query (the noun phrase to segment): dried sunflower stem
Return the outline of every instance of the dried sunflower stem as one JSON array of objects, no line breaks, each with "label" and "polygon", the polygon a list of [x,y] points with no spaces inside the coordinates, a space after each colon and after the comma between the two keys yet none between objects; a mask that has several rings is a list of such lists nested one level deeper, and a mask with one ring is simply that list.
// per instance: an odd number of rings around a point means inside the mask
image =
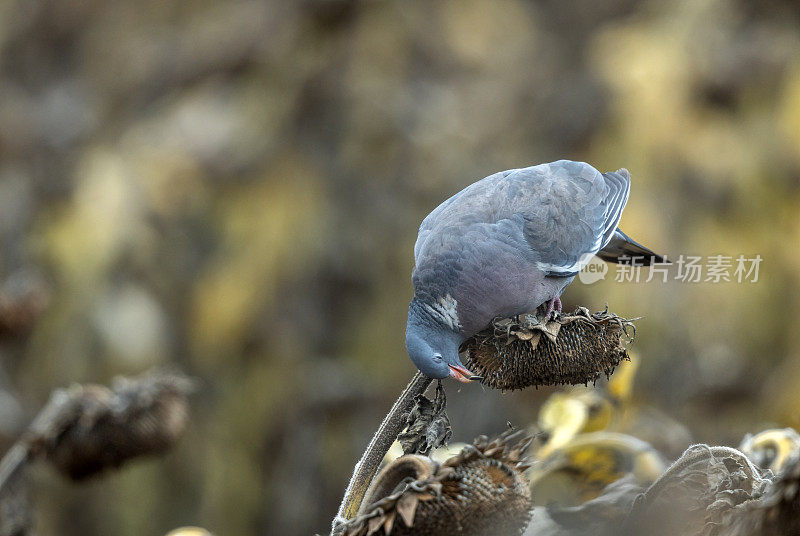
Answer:
[{"label": "dried sunflower stem", "polygon": [[7,486],[13,481],[15,476],[27,463],[30,458],[29,450],[26,444],[22,441],[18,441],[12,447],[3,457],[0,463],[0,496],[4,492]]},{"label": "dried sunflower stem", "polygon": [[416,396],[424,393],[433,380],[417,372],[399,396],[376,431],[361,458],[356,465],[353,473],[336,516],[333,521],[331,534],[335,535],[342,524],[356,515],[366,492],[384,456],[405,425],[405,416],[413,405]]}]

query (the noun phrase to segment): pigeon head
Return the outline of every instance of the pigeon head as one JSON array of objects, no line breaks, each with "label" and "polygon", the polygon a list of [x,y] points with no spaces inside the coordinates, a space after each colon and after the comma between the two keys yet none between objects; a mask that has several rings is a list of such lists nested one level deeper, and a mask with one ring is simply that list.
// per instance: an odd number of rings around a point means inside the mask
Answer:
[{"label": "pigeon head", "polygon": [[474,375],[462,364],[458,354],[458,348],[463,339],[462,335],[446,325],[439,322],[430,314],[426,314],[424,305],[412,301],[410,309],[406,332],[406,347],[412,361],[423,374],[434,379],[440,379],[451,377],[459,381],[467,383],[480,377]]}]

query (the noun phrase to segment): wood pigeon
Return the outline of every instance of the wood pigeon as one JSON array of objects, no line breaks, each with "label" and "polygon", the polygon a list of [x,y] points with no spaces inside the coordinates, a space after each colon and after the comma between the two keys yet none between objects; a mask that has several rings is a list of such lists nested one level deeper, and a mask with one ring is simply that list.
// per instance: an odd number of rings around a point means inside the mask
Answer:
[{"label": "wood pigeon", "polygon": [[412,276],[415,293],[410,305],[406,333],[406,346],[412,361],[423,374],[432,378],[452,377],[464,383],[476,378],[459,360],[458,349],[462,342],[487,326],[495,317],[507,317],[532,311],[546,302],[548,319],[554,308],[561,313],[560,294],[595,254],[606,261],[625,263],[637,258],[637,264],[646,265],[666,261],[616,228],[630,191],[630,173],[624,169],[604,174],[584,162],[562,160],[525,168],[498,172],[474,183],[442,203],[423,220],[414,249],[415,265]]}]

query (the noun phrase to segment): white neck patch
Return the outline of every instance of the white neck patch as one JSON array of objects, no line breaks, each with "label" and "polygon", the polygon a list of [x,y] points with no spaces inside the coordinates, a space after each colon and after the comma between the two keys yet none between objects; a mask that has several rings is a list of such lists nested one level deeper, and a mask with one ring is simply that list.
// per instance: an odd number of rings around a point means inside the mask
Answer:
[{"label": "white neck patch", "polygon": [[433,305],[425,304],[426,308],[433,316],[452,329],[457,331],[461,329],[461,324],[460,324],[457,312],[457,302],[449,293],[444,297],[440,297]]}]

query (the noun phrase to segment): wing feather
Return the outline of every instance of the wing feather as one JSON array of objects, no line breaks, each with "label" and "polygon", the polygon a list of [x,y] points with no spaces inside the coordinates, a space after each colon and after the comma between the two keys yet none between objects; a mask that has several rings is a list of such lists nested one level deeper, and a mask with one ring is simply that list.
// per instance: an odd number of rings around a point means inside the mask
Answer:
[{"label": "wing feather", "polygon": [[606,201],[607,206],[603,231],[603,239],[600,247],[598,251],[607,245],[612,238],[619,224],[623,210],[628,200],[630,192],[630,175],[627,169],[622,168],[614,172],[603,173],[609,192]]},{"label": "wing feather", "polygon": [[[429,256],[438,257],[441,240],[432,240],[433,236],[465,233],[470,226],[476,225],[497,227],[493,239],[501,241],[517,241],[528,246],[521,254],[528,255],[538,267],[549,275],[564,277],[575,275],[613,236],[629,195],[630,175],[626,170],[602,174],[587,163],[561,160],[557,162],[496,173],[476,182],[444,202],[426,217],[422,223],[414,250],[417,266]],[[509,235],[510,231],[516,233],[516,237]]]}]

